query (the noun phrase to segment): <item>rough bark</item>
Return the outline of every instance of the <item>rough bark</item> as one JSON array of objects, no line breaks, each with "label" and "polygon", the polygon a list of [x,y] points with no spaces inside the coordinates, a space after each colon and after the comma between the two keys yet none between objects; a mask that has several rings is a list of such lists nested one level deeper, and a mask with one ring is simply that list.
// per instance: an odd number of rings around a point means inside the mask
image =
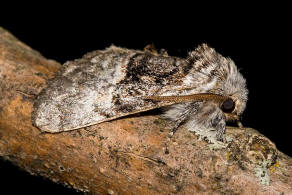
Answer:
[{"label": "rough bark", "polygon": [[[167,137],[171,124],[155,115],[147,114],[124,118],[77,130],[56,134],[42,133],[31,124],[31,113],[33,109],[33,102],[38,93],[46,86],[46,81],[54,76],[61,65],[53,60],[48,60],[18,40],[5,30],[0,27],[0,156],[14,163],[32,174],[40,175],[80,191],[85,191],[98,194],[282,194],[292,194],[292,159],[284,154],[278,151],[273,143],[255,130],[247,128],[228,127],[227,134],[232,140],[226,148],[221,149],[200,139],[192,133],[180,128],[169,143]],[[169,144],[169,151],[164,147]]]}]

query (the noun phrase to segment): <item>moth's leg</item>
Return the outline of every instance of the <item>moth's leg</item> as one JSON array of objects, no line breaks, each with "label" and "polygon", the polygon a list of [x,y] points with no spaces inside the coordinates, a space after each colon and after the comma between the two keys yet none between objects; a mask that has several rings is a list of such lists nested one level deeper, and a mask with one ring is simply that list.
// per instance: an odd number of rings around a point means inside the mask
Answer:
[{"label": "moth's leg", "polygon": [[241,122],[240,123],[240,119],[239,116],[235,114],[225,113],[226,119],[228,121],[236,121],[237,124],[239,128],[243,128],[243,126]]},{"label": "moth's leg", "polygon": [[157,56],[157,55],[161,55],[165,57],[168,57],[168,54],[166,50],[164,49],[160,49],[160,51],[158,52],[153,43],[148,45],[147,44],[144,48],[144,51],[148,52],[147,51],[152,53],[153,54]]},{"label": "moth's leg", "polygon": [[150,52],[155,55],[158,55],[158,52],[153,43],[151,44],[149,44],[144,47],[144,51],[146,51]]},{"label": "moth's leg", "polygon": [[213,128],[214,127],[216,131],[216,137],[218,141],[226,142],[225,138],[226,124],[226,120],[224,114],[223,114],[220,112],[219,112],[213,117],[211,123]]},{"label": "moth's leg", "polygon": [[164,49],[160,49],[159,54],[165,57],[168,57],[168,54],[166,50]]},{"label": "moth's leg", "polygon": [[175,122],[175,124],[171,130],[170,134],[169,132],[168,140],[165,144],[165,154],[168,154],[169,152],[169,146],[171,138],[181,125],[188,120],[188,118],[196,112],[200,104],[200,102],[193,102],[195,103],[190,103],[176,104],[168,107],[164,109],[165,113],[163,115],[164,118],[167,118]]},{"label": "moth's leg", "polygon": [[199,105],[197,101],[196,103],[189,103],[173,105],[169,108],[169,110],[163,115],[167,118],[169,118],[175,122],[175,123],[169,134],[170,139],[178,129],[183,123],[187,121],[187,119],[197,111]]},{"label": "moth's leg", "polygon": [[177,131],[179,126],[180,126],[185,122],[189,115],[190,114],[188,114],[190,110],[188,109],[189,110],[185,110],[185,112],[181,114],[179,118],[175,121],[175,124],[171,130],[170,134],[169,132],[169,137],[172,137],[176,131]]}]

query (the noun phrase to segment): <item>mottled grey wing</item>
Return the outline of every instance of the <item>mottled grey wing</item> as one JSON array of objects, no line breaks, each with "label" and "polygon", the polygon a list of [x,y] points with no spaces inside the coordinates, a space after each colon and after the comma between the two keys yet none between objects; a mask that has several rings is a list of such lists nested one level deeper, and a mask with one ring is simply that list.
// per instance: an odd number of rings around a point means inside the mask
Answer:
[{"label": "mottled grey wing", "polygon": [[105,50],[92,52],[80,59],[65,63],[55,78],[48,82],[48,87],[41,92],[34,105],[34,111],[32,117],[32,123],[43,131],[50,132],[58,132],[71,130],[92,125],[124,116],[172,104],[168,102],[156,102],[149,100],[144,100],[142,96],[169,95],[185,95],[208,92],[217,83],[213,81],[208,85],[201,85],[210,78],[204,73],[196,72],[194,62],[179,58],[174,57],[158,56],[148,52],[124,49],[113,46]]},{"label": "mottled grey wing", "polygon": [[[32,117],[33,124],[43,131],[50,132],[57,132],[75,129],[114,119],[123,116],[152,109],[161,106],[169,104],[170,103],[155,103],[141,99],[142,95],[150,95],[161,90],[162,85],[157,85],[156,82],[146,85],[143,79],[155,79],[150,77],[145,77],[140,80],[131,75],[139,76],[138,72],[141,67],[136,67],[137,71],[135,72],[134,67],[138,57],[143,58],[143,52],[138,52],[131,50],[121,49],[116,47],[112,47],[104,51],[98,51],[87,54],[81,59],[65,63],[56,77],[48,82],[48,87],[43,90],[39,95],[34,105],[34,111]],[[146,54],[149,59],[151,54]]]}]

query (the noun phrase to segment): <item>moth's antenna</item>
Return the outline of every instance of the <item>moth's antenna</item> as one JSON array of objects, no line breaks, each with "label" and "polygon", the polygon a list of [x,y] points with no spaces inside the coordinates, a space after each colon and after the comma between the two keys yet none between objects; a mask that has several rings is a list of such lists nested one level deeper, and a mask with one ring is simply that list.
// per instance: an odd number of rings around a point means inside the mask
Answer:
[{"label": "moth's antenna", "polygon": [[144,96],[143,98],[145,99],[157,101],[167,101],[177,103],[189,102],[198,101],[210,101],[223,102],[230,98],[225,96],[215,94],[207,93],[202,93],[200,94],[185,95],[179,96]]},{"label": "moth's antenna", "polygon": [[[214,101],[220,103],[220,104],[226,101],[231,98],[224,96],[215,94],[207,93],[202,93],[200,94],[185,95],[179,96],[144,96],[143,98],[145,99],[157,101],[167,101],[175,103],[191,102],[200,101]],[[228,118],[233,120],[236,121],[237,124],[239,128],[242,128],[243,126],[239,118],[236,114],[229,113],[224,113],[229,116],[228,117]]]}]

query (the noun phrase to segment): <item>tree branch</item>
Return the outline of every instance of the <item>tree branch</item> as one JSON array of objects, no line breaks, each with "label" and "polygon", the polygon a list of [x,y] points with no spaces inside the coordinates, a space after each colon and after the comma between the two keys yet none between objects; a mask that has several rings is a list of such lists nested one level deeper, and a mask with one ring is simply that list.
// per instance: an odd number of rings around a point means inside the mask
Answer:
[{"label": "tree branch", "polygon": [[[273,143],[255,130],[248,128],[227,128],[227,134],[232,140],[226,148],[215,150],[216,146],[199,139],[192,133],[180,128],[169,143],[167,138],[171,125],[169,121],[165,121],[154,115],[143,115],[124,118],[77,130],[54,134],[42,133],[31,124],[31,115],[33,108],[33,101],[38,94],[46,85],[46,81],[54,76],[60,67],[60,64],[52,60],[48,60],[18,40],[5,30],[0,27],[0,156],[16,164],[23,169],[33,174],[41,175],[54,181],[74,188],[81,191],[103,194],[209,194],[224,194],[271,194],[292,193],[292,159],[284,154],[278,151]],[[166,152],[165,144],[169,144],[168,152]]]}]

